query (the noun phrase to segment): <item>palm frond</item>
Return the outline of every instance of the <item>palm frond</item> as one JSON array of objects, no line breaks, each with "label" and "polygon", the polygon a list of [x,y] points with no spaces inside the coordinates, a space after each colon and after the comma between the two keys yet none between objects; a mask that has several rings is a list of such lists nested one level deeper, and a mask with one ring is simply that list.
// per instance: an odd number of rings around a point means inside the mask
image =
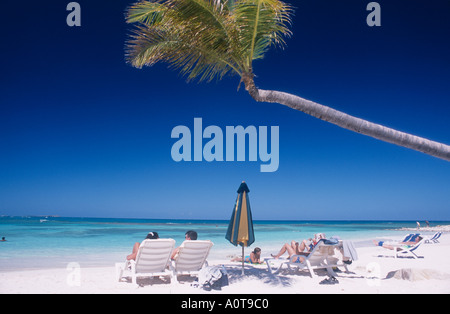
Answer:
[{"label": "palm frond", "polygon": [[186,75],[189,80],[197,78],[201,81],[205,80],[209,81],[216,77],[221,78],[233,70],[237,72],[234,65],[213,50],[201,44],[190,36],[186,36],[185,32],[183,32],[167,23],[162,23],[157,26],[149,27],[145,25],[141,25],[137,27],[127,44],[128,48],[126,52],[127,59],[134,67],[141,68],[144,66],[151,66],[158,62],[166,62],[173,68],[179,69],[183,75]]},{"label": "palm frond", "polygon": [[284,43],[283,37],[290,34],[288,27],[290,20],[290,7],[278,0],[150,0],[136,3],[128,9],[126,18],[128,23],[136,23],[136,27],[127,43],[127,60],[135,67],[151,66],[157,62],[167,62],[171,67],[179,69],[189,80],[196,78],[209,81],[215,78],[222,78],[225,74],[233,73],[241,75],[246,72],[251,72],[251,65],[253,60],[262,58],[264,54],[271,45],[279,45]]},{"label": "palm frond", "polygon": [[127,9],[126,15],[126,19],[127,23],[144,23],[149,25],[156,23],[161,22],[164,14],[167,10],[167,6],[163,5],[159,0],[153,1],[142,1],[134,4]]},{"label": "palm frond", "polygon": [[235,13],[237,25],[241,25],[240,40],[243,49],[242,54],[247,55],[247,61],[250,67],[253,60],[262,58],[265,52],[273,45],[283,46],[285,43],[284,38],[290,36],[291,32],[289,28],[291,24],[292,7],[279,0],[238,0],[235,5]]}]

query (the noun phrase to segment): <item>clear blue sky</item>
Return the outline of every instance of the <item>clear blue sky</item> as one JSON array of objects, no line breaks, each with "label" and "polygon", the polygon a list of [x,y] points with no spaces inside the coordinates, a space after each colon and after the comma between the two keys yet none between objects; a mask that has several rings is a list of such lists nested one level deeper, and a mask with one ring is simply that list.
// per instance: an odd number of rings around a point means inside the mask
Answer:
[{"label": "clear blue sky", "polygon": [[[0,66],[0,215],[50,215],[103,217],[228,219],[241,181],[248,182],[254,219],[407,219],[450,220],[450,163],[430,156],[354,133],[276,104],[255,103],[243,89],[237,91],[238,77],[229,77],[213,83],[190,83],[163,64],[141,70],[133,68],[124,62],[124,46],[130,27],[124,23],[124,10],[132,1],[78,1],[82,9],[82,27],[72,29],[66,25],[66,1],[8,1],[2,4]],[[292,1],[296,8],[292,38],[287,41],[288,48],[271,50],[263,60],[255,62],[256,84],[262,88],[290,92],[356,116],[400,130],[450,144],[450,2],[446,0],[380,1],[382,27],[370,28],[366,23],[368,0],[334,1]],[[260,162],[173,162],[170,152],[175,140],[170,137],[172,128],[183,124],[193,129],[194,117],[202,117],[204,125],[280,126],[280,167],[275,173],[259,172]]]}]

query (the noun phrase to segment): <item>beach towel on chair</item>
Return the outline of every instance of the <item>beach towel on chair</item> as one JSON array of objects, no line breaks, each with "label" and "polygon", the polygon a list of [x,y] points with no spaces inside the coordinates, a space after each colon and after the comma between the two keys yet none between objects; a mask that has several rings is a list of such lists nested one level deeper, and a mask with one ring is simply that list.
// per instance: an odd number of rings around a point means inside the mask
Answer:
[{"label": "beach towel on chair", "polygon": [[356,250],[352,241],[346,241],[343,241],[343,256],[350,259],[354,261],[358,260],[358,255]]}]

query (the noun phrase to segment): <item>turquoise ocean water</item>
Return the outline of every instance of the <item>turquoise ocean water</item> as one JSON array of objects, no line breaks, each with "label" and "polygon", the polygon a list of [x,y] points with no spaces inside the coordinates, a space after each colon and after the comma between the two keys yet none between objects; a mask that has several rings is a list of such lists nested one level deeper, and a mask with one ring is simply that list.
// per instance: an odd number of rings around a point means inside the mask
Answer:
[{"label": "turquoise ocean water", "polygon": [[[224,238],[229,221],[219,220],[163,220],[141,219],[83,218],[51,217],[17,217],[1,216],[0,221],[0,238],[5,237],[7,242],[0,242],[0,271],[58,267],[66,267],[69,262],[79,263],[82,267],[101,266],[113,266],[115,262],[121,262],[130,253],[134,242],[141,242],[150,231],[157,231],[161,238],[172,238],[176,240],[176,246],[180,245],[184,239],[184,235],[187,230],[197,230],[200,239],[209,239],[215,243],[210,255],[210,259],[225,259],[230,255],[241,253],[241,247],[235,247]],[[254,221],[255,242],[250,248],[246,248],[247,254],[256,246],[261,248],[263,257],[277,252],[283,243],[293,240],[299,241],[312,237],[316,233],[325,233],[327,237],[338,236],[342,239],[354,241],[357,246],[367,246],[373,238],[399,238],[407,232],[397,230],[403,227],[416,228],[416,221]],[[444,221],[432,221],[431,226],[450,224]]]}]

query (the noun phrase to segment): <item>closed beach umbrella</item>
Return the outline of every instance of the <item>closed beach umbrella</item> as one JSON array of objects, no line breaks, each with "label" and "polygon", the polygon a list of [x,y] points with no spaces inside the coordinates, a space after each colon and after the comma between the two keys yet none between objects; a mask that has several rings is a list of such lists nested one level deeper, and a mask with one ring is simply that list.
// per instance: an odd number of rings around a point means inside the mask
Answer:
[{"label": "closed beach umbrella", "polygon": [[237,192],[238,193],[236,201],[231,217],[227,232],[225,238],[230,241],[233,245],[238,246],[238,245],[242,246],[242,274],[244,274],[244,247],[250,246],[255,240],[252,217],[249,199],[248,197],[249,189],[246,183],[243,181],[240,186]]}]

